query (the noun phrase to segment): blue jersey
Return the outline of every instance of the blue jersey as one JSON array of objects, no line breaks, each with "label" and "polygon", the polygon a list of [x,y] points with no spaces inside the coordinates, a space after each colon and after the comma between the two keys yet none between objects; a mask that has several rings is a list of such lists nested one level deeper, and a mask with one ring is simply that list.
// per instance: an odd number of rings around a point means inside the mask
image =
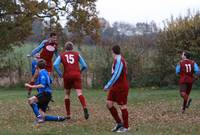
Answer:
[{"label": "blue jersey", "polygon": [[36,83],[36,85],[39,85],[40,84],[44,86],[44,87],[36,89],[38,90],[38,93],[47,92],[48,92],[52,93],[51,84],[52,82],[47,70],[45,69],[41,69],[43,70],[40,70]]},{"label": "blue jersey", "polygon": [[36,70],[38,61],[35,59],[33,61],[32,59],[32,64],[31,69],[32,75],[34,75]]}]

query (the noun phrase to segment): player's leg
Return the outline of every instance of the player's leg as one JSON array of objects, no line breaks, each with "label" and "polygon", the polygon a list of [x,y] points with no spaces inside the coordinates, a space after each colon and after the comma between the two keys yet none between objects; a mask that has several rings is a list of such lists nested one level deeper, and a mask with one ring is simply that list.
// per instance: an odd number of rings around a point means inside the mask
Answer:
[{"label": "player's leg", "polygon": [[123,123],[123,127],[116,131],[119,132],[127,132],[129,127],[128,118],[128,111],[126,103],[125,105],[120,105],[121,114],[122,114]]},{"label": "player's leg", "polygon": [[66,118],[69,119],[71,118],[70,114],[71,116],[70,107],[70,91],[72,90],[68,89],[65,89],[65,95],[64,99],[66,112],[67,114]]},{"label": "player's leg", "polygon": [[185,84],[180,84],[180,95],[183,99],[182,112],[183,114],[185,111],[188,99],[188,96],[186,92],[187,88],[187,85]]},{"label": "player's leg", "polygon": [[128,119],[128,115],[127,102],[128,92],[128,88],[124,88],[124,90],[122,91],[117,91],[115,95],[116,97],[116,101],[117,103],[120,107],[121,112],[123,121],[123,127],[116,131],[119,132],[127,132],[129,127]]},{"label": "player's leg", "polygon": [[38,106],[40,110],[40,114],[42,118],[43,119],[39,118],[36,120],[40,123],[46,121],[63,121],[67,118],[59,116],[55,116],[45,115],[45,113],[47,109],[49,103],[52,97],[51,93],[47,92],[44,92],[40,98],[38,98]]},{"label": "player's leg", "polygon": [[76,90],[77,95],[82,106],[84,113],[85,120],[86,119],[90,118],[89,117],[89,113],[87,107],[86,100],[84,96],[83,97],[82,88],[81,78],[79,77],[80,78],[76,78],[72,79],[72,84],[73,86]]},{"label": "player's leg", "polygon": [[89,117],[89,113],[87,107],[85,98],[82,93],[82,89],[76,89],[76,92],[78,97],[83,109],[84,113],[85,120],[86,119],[90,118]]},{"label": "player's leg", "polygon": [[35,96],[31,97],[28,99],[29,106],[30,105],[33,110],[34,113],[36,117],[40,117],[42,115],[40,115],[37,102],[38,102],[38,98]]},{"label": "player's leg", "polygon": [[186,95],[187,93],[188,98],[186,106],[186,108],[189,108],[190,104],[191,104],[192,100],[193,99],[189,98],[190,93],[191,93],[193,83],[192,85],[192,83],[188,83],[187,86]]},{"label": "player's leg", "polygon": [[113,102],[114,101],[108,100],[106,101],[106,105],[111,114],[114,119],[116,123],[116,126],[110,131],[115,132],[122,127],[123,127],[123,125],[119,116],[117,109],[114,107]]}]

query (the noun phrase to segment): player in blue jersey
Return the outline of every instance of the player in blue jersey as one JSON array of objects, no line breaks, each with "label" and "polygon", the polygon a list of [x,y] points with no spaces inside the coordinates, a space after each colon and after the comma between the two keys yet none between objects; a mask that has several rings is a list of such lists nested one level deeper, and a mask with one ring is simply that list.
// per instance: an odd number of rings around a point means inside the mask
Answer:
[{"label": "player in blue jersey", "polygon": [[[34,55],[34,58],[31,63],[31,73],[33,77],[35,73],[35,72],[37,69],[38,60],[40,60],[40,54],[38,53]],[[31,95],[32,88],[27,88],[28,90],[28,97],[32,96]],[[35,82],[30,82],[31,85],[35,84],[33,83]]]},{"label": "player in blue jersey", "polygon": [[60,116],[53,116],[45,115],[46,110],[49,102],[50,101],[52,96],[51,81],[49,74],[45,68],[46,64],[45,60],[41,59],[42,60],[39,60],[37,65],[39,73],[38,76],[36,83],[33,85],[28,84],[30,83],[26,83],[25,86],[31,88],[37,88],[38,92],[38,94],[29,98],[28,101],[28,102],[32,108],[34,113],[36,117],[36,121],[37,123],[41,123],[45,121],[63,121],[67,118]]}]

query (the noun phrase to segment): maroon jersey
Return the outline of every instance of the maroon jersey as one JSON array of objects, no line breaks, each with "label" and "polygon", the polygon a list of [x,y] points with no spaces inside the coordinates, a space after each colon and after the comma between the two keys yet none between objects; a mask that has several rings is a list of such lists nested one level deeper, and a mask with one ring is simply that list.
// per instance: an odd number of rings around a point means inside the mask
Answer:
[{"label": "maroon jersey", "polygon": [[41,53],[40,54],[40,58],[44,59],[45,60],[47,64],[51,64],[52,63],[52,59],[55,52],[56,50],[57,52],[57,43],[53,42],[50,42],[48,41],[44,43],[44,46]]},{"label": "maroon jersey", "polygon": [[193,83],[194,79],[194,75],[193,77],[194,71],[194,61],[186,59],[187,60],[184,60],[180,61],[180,78],[179,82],[180,84],[185,83]]},{"label": "maroon jersey", "polygon": [[69,52],[64,52],[60,55],[62,64],[63,64],[64,68],[64,72],[63,77],[69,76],[67,77],[71,76],[80,78],[81,72],[80,73],[79,60],[79,53],[77,52],[71,51],[67,51]]},{"label": "maroon jersey", "polygon": [[[119,78],[117,80],[113,85],[112,87],[117,90],[118,89],[119,90],[120,89],[124,89],[122,90],[126,89],[126,90],[130,87],[128,86],[127,73],[127,68],[125,58],[124,60],[123,56],[121,56],[121,61],[123,65],[123,68]],[[117,61],[117,59],[115,59],[112,67],[112,73],[114,73],[115,66]]]}]

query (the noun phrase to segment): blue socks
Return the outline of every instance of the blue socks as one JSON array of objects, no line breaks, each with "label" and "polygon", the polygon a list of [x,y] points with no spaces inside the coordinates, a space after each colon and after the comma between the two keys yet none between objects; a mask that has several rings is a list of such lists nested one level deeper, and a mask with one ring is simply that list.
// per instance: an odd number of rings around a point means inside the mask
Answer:
[{"label": "blue socks", "polygon": [[36,103],[32,103],[34,104],[31,104],[31,106],[36,117],[37,117],[41,114],[39,112],[38,105]]},{"label": "blue socks", "polygon": [[59,120],[58,116],[47,116],[49,115],[45,116],[45,121],[58,121]]}]

